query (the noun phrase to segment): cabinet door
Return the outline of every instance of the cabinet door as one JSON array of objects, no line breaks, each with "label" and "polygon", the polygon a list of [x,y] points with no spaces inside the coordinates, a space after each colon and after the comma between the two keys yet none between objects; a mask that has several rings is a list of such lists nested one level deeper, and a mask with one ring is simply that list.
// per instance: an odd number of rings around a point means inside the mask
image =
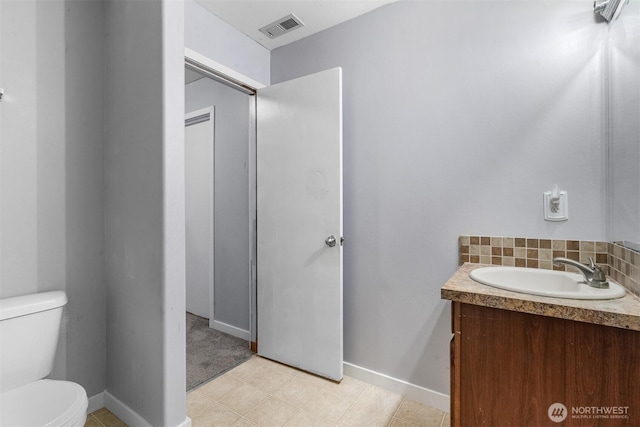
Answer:
[{"label": "cabinet door", "polygon": [[[569,339],[566,344],[568,358],[566,379],[567,399],[565,404],[571,414],[574,407],[580,416],[580,412],[587,412],[589,408],[597,408],[605,416],[574,418],[572,423],[568,423],[573,415],[563,423],[572,426],[640,426],[640,332],[579,322],[565,321]],[[614,407],[618,413],[616,417],[608,415]]]},{"label": "cabinet door", "polygon": [[478,426],[532,426],[539,427],[557,425],[549,419],[547,412],[550,405],[556,402],[566,402],[565,388],[567,361],[566,346],[557,344],[566,342],[566,333],[560,320],[471,305],[462,304],[460,322],[460,363],[460,412],[459,425],[467,427]]},{"label": "cabinet door", "polygon": [[[452,384],[452,394],[458,395],[453,401],[457,408],[452,408],[452,426],[533,426],[537,427],[552,426],[640,426],[640,414],[637,403],[640,392],[640,354],[632,349],[640,349],[640,333],[623,329],[471,305],[460,304],[459,331],[454,337],[454,380],[459,382]],[[594,408],[601,408],[598,416],[586,414]],[[621,417],[606,416],[606,412],[612,413],[614,409]],[[560,425],[557,416],[565,416]]]}]

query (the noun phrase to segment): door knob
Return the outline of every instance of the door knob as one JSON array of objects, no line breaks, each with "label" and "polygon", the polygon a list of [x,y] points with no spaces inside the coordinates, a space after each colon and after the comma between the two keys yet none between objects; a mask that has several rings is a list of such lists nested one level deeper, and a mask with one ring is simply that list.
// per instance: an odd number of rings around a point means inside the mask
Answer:
[{"label": "door knob", "polygon": [[325,239],[325,244],[330,247],[334,247],[335,246],[337,241],[335,236],[331,235]]}]

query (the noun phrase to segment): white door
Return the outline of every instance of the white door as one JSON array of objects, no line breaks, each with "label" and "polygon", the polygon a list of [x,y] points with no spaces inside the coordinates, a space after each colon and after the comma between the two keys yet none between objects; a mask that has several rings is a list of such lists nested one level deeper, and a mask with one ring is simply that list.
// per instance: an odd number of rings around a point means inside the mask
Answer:
[{"label": "white door", "polygon": [[341,69],[337,68],[257,90],[257,320],[258,354],[331,379],[340,380],[343,374],[342,229],[342,100]]},{"label": "white door", "polygon": [[186,309],[193,314],[213,320],[213,275],[214,258],[213,254],[214,186],[214,128],[213,107],[204,109],[185,115],[185,202],[186,236]]}]

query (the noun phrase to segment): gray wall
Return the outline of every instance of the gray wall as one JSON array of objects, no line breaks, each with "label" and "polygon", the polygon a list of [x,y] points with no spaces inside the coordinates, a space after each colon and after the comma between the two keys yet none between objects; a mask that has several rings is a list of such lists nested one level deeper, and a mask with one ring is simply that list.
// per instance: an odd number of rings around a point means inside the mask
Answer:
[{"label": "gray wall", "polygon": [[154,426],[175,425],[185,420],[185,407],[184,222],[184,155],[183,13],[182,3],[167,0],[162,2],[142,1],[107,1],[106,6],[106,86],[105,213],[106,230],[105,247],[107,290],[107,339],[108,391]]},{"label": "gray wall", "polygon": [[61,1],[0,1],[0,85],[7,93],[0,107],[0,172],[1,176],[0,207],[0,298],[56,289],[66,290],[68,299],[53,377],[79,382],[90,396],[102,392],[106,385],[106,339],[105,292],[103,258],[104,206],[103,199],[104,99],[104,43],[103,4],[99,2]]},{"label": "gray wall", "polygon": [[611,232],[610,239],[616,241],[629,241],[640,245],[640,75],[640,1],[633,0],[624,8],[620,18],[609,25],[610,41],[609,45],[610,59],[609,80],[610,98],[610,127],[609,131],[611,187],[611,213],[610,220]]},{"label": "gray wall", "polygon": [[184,88],[183,81],[184,15],[182,2],[64,1],[0,1],[0,85],[7,93],[0,107],[0,260],[0,298],[54,289],[65,289],[69,298],[53,377],[74,380],[85,387],[90,397],[107,390],[153,425],[177,425],[185,420],[184,251],[184,199],[183,188]]},{"label": "gray wall", "polygon": [[[271,52],[272,84],[339,65],[344,69],[344,223],[346,241],[344,253],[345,361],[443,393],[449,393],[449,356],[450,324],[449,303],[440,300],[440,288],[457,267],[457,236],[465,234],[591,239],[605,239],[605,204],[606,148],[603,142],[603,47],[607,27],[595,23],[590,3],[567,1],[517,2],[413,2],[403,0]],[[542,193],[556,184],[569,192],[570,220],[564,223],[545,223],[542,214]]]},{"label": "gray wall", "polygon": [[185,0],[184,4],[185,10],[185,46],[259,82],[268,85],[270,80],[270,51],[237,30],[193,0]]},{"label": "gray wall", "polygon": [[249,191],[248,172],[250,119],[249,108],[253,98],[248,95],[208,78],[203,78],[186,86],[186,112],[190,112],[210,106],[215,106],[215,204],[214,238],[215,242],[215,298],[214,319],[249,332],[249,307],[250,271],[249,248]]}]

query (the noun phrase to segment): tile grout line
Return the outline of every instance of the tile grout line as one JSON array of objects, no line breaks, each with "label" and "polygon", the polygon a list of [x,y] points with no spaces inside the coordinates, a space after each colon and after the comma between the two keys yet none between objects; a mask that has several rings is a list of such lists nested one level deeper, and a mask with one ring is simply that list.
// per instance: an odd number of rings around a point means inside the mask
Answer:
[{"label": "tile grout line", "polygon": [[[369,385],[362,390],[355,398],[353,402],[336,423],[330,421],[321,415],[311,411],[295,402],[287,401],[281,399],[269,392],[261,388],[253,386],[253,385],[237,377],[236,379],[265,393],[270,397],[272,397],[280,401],[297,409],[296,415],[302,411],[306,411],[317,417],[334,425],[334,426],[338,426],[350,411]],[[275,390],[276,392],[286,385],[291,383],[295,378],[303,374],[310,375],[314,377],[321,378],[327,382],[323,386],[315,391],[320,392],[329,386],[328,380],[309,373],[292,368],[291,368],[295,374],[290,379]],[[265,401],[266,399],[259,403],[256,407],[252,409],[249,413],[256,409],[259,405]],[[285,427],[292,421],[290,419],[285,425]],[[335,392],[329,391],[333,393]]]},{"label": "tile grout line", "polygon": [[[301,412],[302,409],[297,407],[297,406],[291,404],[291,403],[278,398],[279,397],[271,396],[295,408],[298,411],[282,426],[285,427],[290,424],[292,419]],[[292,383],[295,378],[298,377],[299,373],[297,371],[294,376],[288,381],[284,384],[279,387],[276,391],[277,391],[286,386]]]},{"label": "tile grout line", "polygon": [[[311,411],[305,408],[300,408],[297,404],[295,405],[289,402],[284,402],[291,405],[297,408],[301,411],[303,410],[308,412],[324,421],[331,423],[335,427],[339,426],[342,421],[353,407],[360,397],[364,391],[364,390],[359,394],[355,398],[353,402],[345,412],[339,419],[338,421],[334,423],[325,418],[321,415]],[[328,382],[316,391],[319,392],[323,390],[328,387],[329,383]],[[285,426],[290,423],[290,419]],[[322,378],[321,376],[317,378]],[[329,392],[333,393],[332,391]]]},{"label": "tile grout line", "polygon": [[95,421],[100,425],[98,426],[105,427],[106,427],[104,423],[103,423],[95,416],[91,414],[89,416]]},{"label": "tile grout line", "polygon": [[[296,416],[303,410],[294,406],[297,410],[297,412],[288,420],[287,421],[283,426],[284,427],[288,427],[286,426],[290,425],[292,419],[296,417]],[[288,402],[284,402],[287,403],[288,405]]]},{"label": "tile grout line", "polygon": [[[221,402],[215,399],[209,398],[211,400],[223,408],[236,415],[239,416],[239,419],[235,421],[232,425],[232,426],[238,423],[239,421],[244,420],[252,424],[252,425],[256,425],[253,422],[241,414],[237,412],[225,405]],[[254,408],[250,410],[247,414],[247,415],[257,408],[264,400],[263,400]]]},{"label": "tile grout line", "polygon": [[[249,422],[254,425],[256,424],[246,417],[229,407],[223,403],[216,399],[206,395],[203,393],[198,393],[204,397],[208,400],[220,406],[226,410],[240,417],[233,425],[234,425],[241,420],[245,420]],[[257,404],[254,408],[250,409],[247,413],[247,415],[257,408],[257,407],[267,399],[264,399]],[[206,412],[207,406],[200,411],[193,417],[195,418],[202,413]],[[249,385],[251,384],[246,384]]]},{"label": "tile grout line", "polygon": [[[241,417],[236,423],[241,420],[245,420],[251,424],[256,425],[247,416],[256,409],[270,397],[278,400],[296,409],[297,411],[292,418],[303,410],[307,410],[291,402],[280,399],[271,392],[255,386],[242,379],[230,374],[230,376],[240,382],[256,389],[266,394],[268,397],[259,402],[256,406],[249,410],[246,415],[242,415],[233,410],[218,400],[209,398],[226,409]],[[298,377],[302,371],[291,369],[295,373],[287,382],[283,384],[274,391],[275,392],[279,390],[286,385],[290,384],[294,378]],[[325,388],[328,385],[326,384],[317,391],[319,391]],[[288,420],[284,427],[292,420]]]},{"label": "tile grout line", "polygon": [[397,407],[392,416],[392,418],[399,418],[396,416],[398,413],[398,412],[400,409],[406,398],[404,395],[401,395],[402,399],[401,398],[400,402]]},{"label": "tile grout line", "polygon": [[337,423],[334,424],[336,427],[339,426],[360,399],[363,394],[368,387],[372,386],[368,384],[368,385],[363,388],[363,389],[357,396],[349,407],[345,412],[340,418]]},{"label": "tile grout line", "polygon": [[[207,395],[197,390],[192,391],[207,400],[213,402],[228,411],[239,417],[233,425],[235,425],[243,420],[252,425],[256,425],[249,417],[256,409],[270,398],[272,398],[295,409],[295,413],[286,422],[283,427],[290,426],[293,419],[304,411],[336,427],[345,421],[354,408],[361,400],[367,390],[376,388],[376,386],[365,383],[363,388],[355,394],[353,400],[349,406],[336,422],[331,421],[315,411],[308,410],[304,402],[292,401],[285,398],[280,398],[274,394],[280,390],[289,385],[297,378],[303,378],[304,375],[315,375],[289,367],[291,375],[287,380],[272,391],[268,391],[259,385],[250,383],[256,372],[260,372],[260,369],[256,370],[260,366],[255,366],[244,372],[239,375],[234,375],[231,370],[218,377],[219,378],[226,375],[239,383],[253,388],[263,393],[266,397],[260,401],[243,415],[223,404],[219,399],[223,399],[225,395],[215,398]],[[389,422],[386,426],[391,426],[394,422],[399,421],[408,425],[417,427],[413,422],[404,419],[398,416],[401,407],[408,400],[406,396],[400,395],[401,398],[398,405],[389,417]],[[315,393],[319,393],[329,387],[330,383],[327,380],[322,386],[314,390]],[[445,427],[445,420],[448,413],[444,410],[438,427]],[[327,393],[339,395],[337,391],[327,389]],[[197,413],[196,417],[207,409],[203,409]]]},{"label": "tile grout line", "polygon": [[[396,420],[400,421],[405,424],[408,424],[412,426],[417,427],[414,423],[399,417],[397,415],[402,405],[405,401],[406,400],[406,396],[402,395],[401,394],[402,398],[398,406],[394,412],[391,418],[391,420],[388,426],[391,426],[394,422]],[[437,427],[442,427],[441,425]]]},{"label": "tile grout line", "polygon": [[[324,421],[326,421],[336,427],[340,425],[340,424],[355,405],[360,398],[364,392],[370,385],[366,385],[355,397],[353,401],[342,416],[335,423],[322,416],[322,415],[311,411],[301,405],[294,402],[286,401],[282,400],[275,396],[272,397],[282,401],[287,404],[292,406],[298,410],[297,414],[302,411],[306,411],[314,416],[319,418]],[[316,390],[316,392],[320,392],[328,387],[330,383],[327,379],[302,371],[295,370],[296,374],[291,380],[281,386],[278,390],[288,384],[292,382],[294,378],[303,374],[308,375],[315,377],[320,378],[326,381],[323,386]],[[285,425],[285,427],[292,421],[290,419]],[[330,393],[337,394],[333,391],[329,390]]]},{"label": "tile grout line", "polygon": [[[191,392],[197,394],[205,399],[214,403],[218,403],[218,402],[203,393],[200,393],[198,390]],[[204,413],[207,408],[208,407],[204,407],[202,408],[191,417],[195,418],[197,417],[201,414]]]}]

